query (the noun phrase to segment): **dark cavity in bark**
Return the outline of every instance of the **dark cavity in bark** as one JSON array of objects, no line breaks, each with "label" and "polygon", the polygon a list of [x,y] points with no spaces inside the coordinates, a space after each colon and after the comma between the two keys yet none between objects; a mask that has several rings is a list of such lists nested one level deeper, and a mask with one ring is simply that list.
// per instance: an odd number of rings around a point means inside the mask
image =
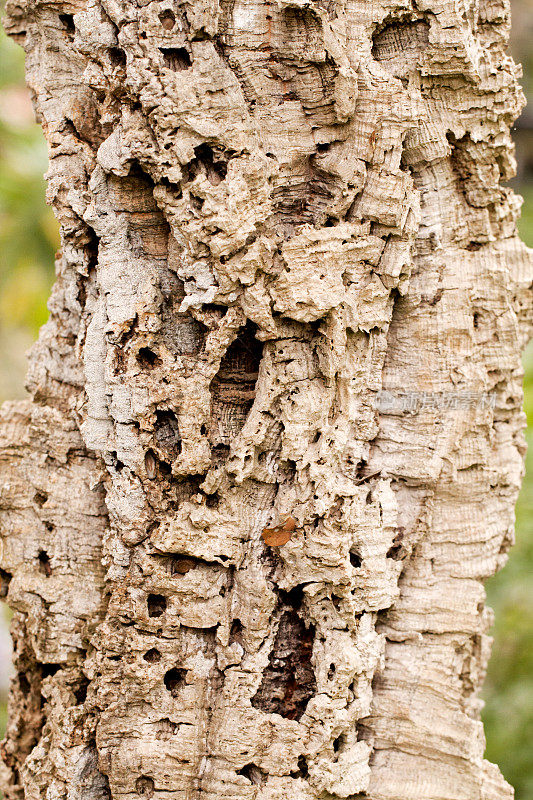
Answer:
[{"label": "dark cavity in bark", "polygon": [[286,718],[299,720],[305,711],[308,701],[316,692],[316,680],[311,660],[315,631],[314,626],[306,627],[298,612],[298,598],[293,592],[282,598],[285,608],[281,616],[273,647],[269,657],[269,663],[264,673],[262,682],[252,701],[253,706],[267,713],[277,713]]},{"label": "dark cavity in bark", "polygon": [[262,353],[262,345],[255,337],[256,326],[252,323],[248,322],[228,349],[221,362],[219,371],[211,383],[212,409],[209,439],[215,450],[221,446],[229,447],[231,441],[242,429],[252,406],[255,396],[255,389]]}]

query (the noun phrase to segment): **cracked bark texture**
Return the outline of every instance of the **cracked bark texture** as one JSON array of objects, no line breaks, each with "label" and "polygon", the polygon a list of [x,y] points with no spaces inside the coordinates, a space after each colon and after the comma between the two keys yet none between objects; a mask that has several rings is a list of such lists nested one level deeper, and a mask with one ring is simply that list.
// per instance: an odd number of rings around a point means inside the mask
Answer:
[{"label": "cracked bark texture", "polygon": [[496,767],[485,761],[479,695],[490,646],[483,580],[503,565],[513,534],[513,510],[523,470],[520,351],[530,334],[532,259],[516,235],[517,197],[500,185],[515,169],[508,129],[522,108],[517,68],[506,54],[510,8],[496,0],[8,0],[6,29],[26,50],[28,79],[49,145],[48,193],[63,230],[49,317],[31,354],[28,382],[32,401],[4,405],[1,430],[1,592],[14,610],[15,667],[1,773],[6,800],[254,799],[261,800],[497,800],[513,794]]}]

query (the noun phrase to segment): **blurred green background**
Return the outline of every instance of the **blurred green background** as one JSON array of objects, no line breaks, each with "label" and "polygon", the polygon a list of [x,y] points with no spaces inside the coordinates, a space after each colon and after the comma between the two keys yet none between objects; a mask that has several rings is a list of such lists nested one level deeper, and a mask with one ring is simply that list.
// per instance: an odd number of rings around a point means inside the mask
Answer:
[{"label": "blurred green background", "polygon": [[[53,279],[53,255],[59,244],[57,225],[51,211],[45,204],[45,184],[42,176],[47,166],[46,149],[40,129],[34,122],[29,93],[24,87],[22,51],[7,39],[0,28],[0,400],[23,396],[25,365],[24,353],[36,336],[40,326],[47,318],[46,301]],[[499,764],[507,780],[515,787],[517,800],[533,800],[533,446],[529,450],[526,477],[517,509],[517,543],[504,570],[487,584],[489,601],[496,613],[494,631],[495,643],[484,692],[486,704],[484,714],[487,739],[487,758]],[[519,174],[513,183],[525,199],[520,227],[523,239],[533,248],[533,112],[526,110],[515,130]],[[524,65],[524,89],[533,102],[533,0],[513,0],[513,27],[512,49],[514,57]],[[0,700],[0,725],[3,731],[9,659],[9,640],[5,624],[0,639]],[[524,356],[528,441],[533,445],[533,345]]]}]

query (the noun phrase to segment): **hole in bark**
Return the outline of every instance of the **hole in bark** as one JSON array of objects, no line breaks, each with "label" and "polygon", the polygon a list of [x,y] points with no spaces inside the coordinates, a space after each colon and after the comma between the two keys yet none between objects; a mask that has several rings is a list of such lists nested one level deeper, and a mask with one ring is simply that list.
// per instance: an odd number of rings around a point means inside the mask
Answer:
[{"label": "hole in bark", "polygon": [[124,67],[126,64],[126,55],[123,49],[118,47],[110,47],[107,52],[108,52],[109,59],[112,65],[118,67]]},{"label": "hole in bark", "polygon": [[156,594],[149,594],[147,600],[148,612],[148,616],[153,618],[162,616],[166,610],[167,606],[167,602],[166,598],[162,595]]},{"label": "hole in bark", "polygon": [[473,326],[474,328],[478,328],[480,316],[476,311],[473,315]]},{"label": "hole in bark", "polygon": [[189,571],[197,566],[199,562],[195,559],[191,557],[178,556],[173,558],[171,564],[171,574],[177,574],[181,575],[185,574]]},{"label": "hole in bark", "polygon": [[[357,722],[355,726],[357,737],[357,741],[367,741],[372,738],[372,734],[370,730],[361,723]],[[353,690],[353,684],[352,687]]]},{"label": "hole in bark", "polygon": [[203,172],[211,183],[213,185],[218,185],[223,181],[227,173],[227,164],[224,159],[216,155],[213,149],[207,144],[203,144],[194,148],[195,158],[190,162],[182,167],[183,174],[186,181],[191,181]]},{"label": "hole in bark", "polygon": [[121,189],[123,185],[129,195],[134,191],[147,191],[147,196],[144,201],[148,203],[150,208],[153,210],[157,207],[153,198],[149,197],[148,192],[153,191],[155,185],[153,180],[149,174],[145,171],[137,159],[132,159],[128,174],[128,180],[124,183],[125,179],[121,177]]},{"label": "hole in bark", "polygon": [[154,790],[154,782],[152,778],[144,775],[139,777],[136,781],[135,787],[138,794],[144,797],[149,798],[153,796]]},{"label": "hole in bark", "polygon": [[174,195],[174,199],[179,200],[182,196],[182,191],[180,185],[177,183],[169,181],[166,177],[162,177],[159,182],[159,186],[162,186]]},{"label": "hole in bark", "polygon": [[277,713],[286,718],[299,720],[303,714],[309,700],[316,693],[316,681],[311,660],[315,631],[314,626],[306,627],[296,610],[295,606],[299,608],[302,591],[300,586],[288,593],[280,593],[280,597],[286,609],[281,616],[275,638],[274,645],[269,657],[269,663],[263,674],[262,682],[252,701],[253,706],[267,713]]},{"label": "hole in bark", "polygon": [[282,603],[289,606],[296,611],[301,608],[303,601],[303,585],[298,585],[287,591],[281,591],[279,592]]},{"label": "hole in bark", "polygon": [[254,763],[251,763],[246,765],[242,768],[237,771],[237,774],[243,776],[253,784],[257,785],[262,783],[263,774],[260,768]]},{"label": "hole in bark", "polygon": [[333,742],[333,748],[334,752],[338,752],[340,749],[342,745],[344,740],[344,736],[341,734],[340,736],[336,738]]},{"label": "hole in bark", "polygon": [[173,697],[177,697],[180,690],[184,685],[187,672],[185,669],[173,668],[167,672],[164,677],[164,685]]},{"label": "hole in bark", "polygon": [[147,347],[141,347],[138,352],[137,356],[137,360],[140,365],[144,368],[150,369],[157,365],[161,364],[161,360],[156,353]]},{"label": "hole in bark", "polygon": [[124,463],[118,459],[116,451],[111,451],[110,456],[112,460],[112,465],[115,470],[115,471],[120,472],[124,467]]},{"label": "hole in bark", "polygon": [[255,386],[257,381],[263,346],[255,337],[257,326],[249,321],[229,347],[221,361],[219,371],[211,383],[212,409],[210,431],[209,437],[214,447],[222,445],[228,446],[232,440],[241,430],[252,407],[255,396]]},{"label": "hole in bark", "polygon": [[402,560],[406,556],[408,551],[402,544],[404,533],[403,527],[395,536],[393,540],[392,545],[389,549],[387,553],[387,557],[396,560]]},{"label": "hole in bark", "polygon": [[47,577],[50,577],[52,573],[52,567],[51,569],[50,559],[45,550],[39,552],[38,558],[39,564],[39,572]]},{"label": "hole in bark", "polygon": [[25,697],[30,691],[30,684],[25,674],[20,671],[17,676],[18,677],[19,687],[21,692]]},{"label": "hole in bark", "polygon": [[326,214],[326,210],[334,198],[332,178],[317,171],[310,162],[300,182],[281,185],[275,188],[272,193],[272,198],[276,213],[276,217],[283,226],[285,236],[290,236],[295,227],[306,223],[323,225]]},{"label": "hole in bark", "polygon": [[387,557],[397,561],[402,559],[406,557],[407,552],[401,544],[396,544],[389,549],[387,553]]},{"label": "hole in bark", "polygon": [[[171,410],[156,410],[156,422],[154,428],[155,439],[158,446],[171,461],[175,460],[181,452],[181,439],[177,417]],[[161,465],[165,462],[160,462],[160,466],[164,469]]]},{"label": "hole in bark", "polygon": [[214,465],[220,464],[225,462],[229,456],[230,448],[228,445],[218,444],[211,448],[211,458]]},{"label": "hole in bark", "polygon": [[155,478],[156,474],[156,459],[155,455],[152,450],[146,452],[144,461],[145,463],[145,470],[148,478],[151,479]]},{"label": "hole in bark", "polygon": [[45,663],[41,665],[42,673],[42,679],[55,675],[59,669],[61,665],[55,664]]},{"label": "hole in bark", "polygon": [[169,476],[172,474],[172,470],[171,465],[167,462],[163,460],[159,460],[159,468],[163,476]]},{"label": "hole in bark", "polygon": [[157,725],[156,739],[161,740],[169,740],[179,727],[177,723],[173,722],[170,719],[166,718],[165,719],[161,719]]},{"label": "hole in bark", "polygon": [[59,14],[59,19],[68,33],[75,34],[75,26],[73,16],[72,14]]},{"label": "hole in bark", "polygon": [[322,22],[315,10],[308,8],[299,8],[289,7],[282,10],[283,43],[280,43],[282,47],[286,43],[298,43],[304,53],[311,55],[314,50],[323,46],[323,37]]},{"label": "hole in bark", "polygon": [[242,645],[242,636],[243,626],[241,620],[237,618],[233,620],[230,632],[230,642],[235,641]]},{"label": "hole in bark", "polygon": [[35,494],[33,499],[36,504],[40,507],[42,507],[46,502],[48,498],[48,494],[44,491],[42,490],[38,490]]},{"label": "hole in bark", "polygon": [[192,209],[198,211],[202,209],[204,203],[203,199],[189,192],[189,203]]},{"label": "hole in bark", "polygon": [[152,648],[146,652],[143,657],[146,662],[153,663],[158,663],[161,659],[161,654],[156,648]]},{"label": "hole in bark", "polygon": [[362,564],[362,560],[361,558],[357,553],[350,551],[350,562],[352,566],[356,569],[360,568]]},{"label": "hole in bark", "polygon": [[329,668],[327,678],[328,676],[328,680],[332,680],[334,676],[336,671],[336,667],[335,664],[332,663]]},{"label": "hole in bark", "polygon": [[396,19],[388,19],[373,36],[372,56],[378,61],[383,63],[394,75],[403,75],[405,70],[415,68],[417,64],[416,56],[421,53],[427,48],[429,41],[429,24],[423,20],[400,22]]},{"label": "hole in bark", "polygon": [[89,683],[88,679],[82,678],[80,681],[78,688],[74,691],[74,695],[76,699],[77,704],[79,705],[83,704],[86,700]]},{"label": "hole in bark", "polygon": [[207,32],[203,26],[196,31],[195,31],[191,41],[208,41],[212,39],[212,36]]},{"label": "hole in bark", "polygon": [[169,8],[164,10],[159,13],[159,18],[163,28],[166,30],[172,30],[174,26],[176,21],[175,15]]},{"label": "hole in bark", "polygon": [[12,578],[11,574],[0,568],[0,598],[4,598],[7,596],[10,582]]},{"label": "hole in bark", "polygon": [[82,800],[111,800],[111,795],[108,777],[100,772],[98,765],[98,753],[94,739],[89,742],[87,746],[79,756],[77,766],[79,770],[76,788],[79,790],[77,796]]},{"label": "hole in bark", "polygon": [[218,508],[220,500],[218,493],[214,493],[206,496],[206,506],[211,509],[215,509]]},{"label": "hole in bark", "polygon": [[298,765],[298,773],[296,777],[308,778],[308,768],[306,759],[304,755],[299,756],[297,763]]},{"label": "hole in bark", "polygon": [[192,63],[190,55],[185,48],[159,48],[163,56],[164,65],[168,68],[174,71],[181,71],[189,69],[191,67]]}]

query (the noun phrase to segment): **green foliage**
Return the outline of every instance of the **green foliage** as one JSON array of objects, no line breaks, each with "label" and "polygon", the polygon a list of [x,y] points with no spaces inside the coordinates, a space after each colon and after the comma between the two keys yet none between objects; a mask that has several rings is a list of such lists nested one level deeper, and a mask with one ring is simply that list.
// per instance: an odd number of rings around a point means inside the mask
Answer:
[{"label": "green foliage", "polygon": [[520,235],[522,239],[529,247],[533,247],[533,185],[528,184],[519,187],[519,192],[522,196],[524,200],[518,225]]},{"label": "green foliage", "polygon": [[27,329],[35,336],[48,315],[43,298],[47,296],[53,279],[53,254],[59,243],[57,225],[51,211],[45,204],[45,187],[43,173],[47,166],[46,149],[40,129],[33,121],[26,93],[23,89],[23,52],[8,39],[0,28],[0,252],[2,256],[0,264],[0,323],[5,339],[10,329],[20,327]]}]

